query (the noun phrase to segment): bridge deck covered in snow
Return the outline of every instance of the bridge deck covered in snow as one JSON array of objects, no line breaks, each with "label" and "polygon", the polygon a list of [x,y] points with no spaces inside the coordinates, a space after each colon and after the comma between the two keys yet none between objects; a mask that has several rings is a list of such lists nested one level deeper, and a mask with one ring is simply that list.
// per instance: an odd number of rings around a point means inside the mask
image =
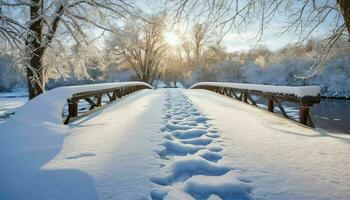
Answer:
[{"label": "bridge deck covered in snow", "polygon": [[0,199],[161,199],[329,199],[350,199],[350,137],[346,135],[338,135],[321,133],[270,113],[224,96],[205,90],[166,89],[152,90],[146,89],[133,93],[67,125],[59,124],[44,120],[34,125],[31,119],[29,127],[17,126],[21,120],[25,125],[27,119],[20,119],[19,115],[0,126],[0,158],[3,162],[0,166]]}]

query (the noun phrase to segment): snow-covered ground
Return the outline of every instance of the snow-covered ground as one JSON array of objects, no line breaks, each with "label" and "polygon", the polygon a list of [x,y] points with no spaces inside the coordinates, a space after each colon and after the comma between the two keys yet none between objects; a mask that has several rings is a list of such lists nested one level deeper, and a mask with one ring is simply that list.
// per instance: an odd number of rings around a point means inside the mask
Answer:
[{"label": "snow-covered ground", "polygon": [[251,181],[253,197],[257,199],[349,199],[350,193],[348,189],[350,186],[350,171],[348,170],[350,165],[350,139],[349,135],[340,135],[321,133],[305,128],[266,112],[254,108],[248,105],[242,105],[233,101],[228,98],[224,98],[218,95],[208,95],[208,92],[203,92],[199,91],[195,92],[191,92],[191,94],[187,93],[198,109],[212,118],[211,123],[216,125],[221,132],[221,136],[224,140],[225,147],[223,153],[226,155],[222,161],[227,162],[229,166],[233,166],[238,169],[242,169],[245,175],[245,178]]},{"label": "snow-covered ground", "polygon": [[[350,199],[350,135],[320,133],[259,109],[211,92],[202,90],[161,89],[139,91],[111,104],[84,118],[69,125],[68,131],[55,121],[48,122],[44,120],[27,126],[22,124],[15,128],[9,129],[15,120],[11,119],[0,125],[0,171],[0,199],[190,199]],[[44,129],[46,123],[49,128]]]}]

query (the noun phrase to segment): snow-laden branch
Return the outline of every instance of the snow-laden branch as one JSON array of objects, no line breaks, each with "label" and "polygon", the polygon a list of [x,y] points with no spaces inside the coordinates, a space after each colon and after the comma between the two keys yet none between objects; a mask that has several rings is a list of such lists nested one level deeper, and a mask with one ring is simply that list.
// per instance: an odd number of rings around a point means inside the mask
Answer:
[{"label": "snow-laden branch", "polygon": [[[350,24],[350,5],[349,0],[322,1],[310,0],[299,1],[295,0],[263,0],[259,1],[253,0],[242,1],[236,0],[224,0],[220,1],[212,0],[178,0],[170,3],[170,7],[175,8],[174,17],[177,21],[183,18],[187,21],[199,20],[203,20],[215,27],[227,32],[233,29],[239,33],[246,29],[248,25],[257,23],[259,20],[259,27],[255,38],[257,46],[261,42],[266,29],[271,28],[280,29],[279,36],[287,33],[294,32],[298,38],[298,44],[302,43],[306,41],[323,25],[327,25],[326,29],[327,33],[320,37],[326,41],[330,41],[330,43],[327,42],[322,53],[311,67],[309,73],[305,75],[300,75],[297,77],[306,78],[313,76],[322,69],[329,52],[333,45],[329,44],[339,40],[343,36],[349,38]],[[288,16],[283,27],[276,27],[275,19],[283,18],[283,16]]]},{"label": "snow-laden branch", "polygon": [[[44,63],[47,50],[52,47],[51,42],[60,43],[68,37],[71,39],[64,42],[71,44],[75,42],[77,46],[91,45],[91,41],[95,41],[94,32],[96,30],[96,35],[100,35],[97,31],[108,32],[114,32],[110,27],[110,20],[120,19],[128,15],[132,15],[132,5],[124,0],[61,0],[16,0],[10,1],[0,0],[0,40],[10,44],[10,50],[25,52],[26,55],[21,55],[22,61],[22,65],[26,67],[27,72],[29,96],[32,98],[44,91],[48,72],[54,66],[49,66],[48,63]],[[55,39],[56,35],[60,33],[60,39]]]}]

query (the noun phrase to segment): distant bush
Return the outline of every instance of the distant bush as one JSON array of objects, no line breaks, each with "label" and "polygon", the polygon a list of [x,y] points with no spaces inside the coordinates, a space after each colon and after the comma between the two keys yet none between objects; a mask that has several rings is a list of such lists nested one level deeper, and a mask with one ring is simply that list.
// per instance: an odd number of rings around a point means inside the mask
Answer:
[{"label": "distant bush", "polygon": [[15,88],[23,87],[25,84],[25,74],[23,71],[22,72],[18,66],[15,66],[15,64],[10,56],[6,55],[0,55],[0,91],[8,91]]}]

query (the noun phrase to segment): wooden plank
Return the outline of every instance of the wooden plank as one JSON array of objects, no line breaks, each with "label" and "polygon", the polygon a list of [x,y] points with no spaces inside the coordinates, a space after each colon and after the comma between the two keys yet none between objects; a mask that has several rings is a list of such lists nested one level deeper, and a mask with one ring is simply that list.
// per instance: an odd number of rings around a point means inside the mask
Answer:
[{"label": "wooden plank", "polygon": [[282,105],[278,100],[273,97],[272,98],[274,101],[274,103],[275,101],[283,116],[285,116],[288,120],[289,118],[289,117],[285,111]]},{"label": "wooden plank", "polygon": [[114,100],[113,97],[113,93],[111,96],[110,93],[106,93],[108,97],[110,102]]},{"label": "wooden plank", "polygon": [[239,99],[234,90],[235,89],[230,89],[231,94],[233,94],[233,96],[237,99]]},{"label": "wooden plank", "polygon": [[[129,86],[121,86],[119,87],[118,87],[106,89],[99,90],[87,92],[77,93],[72,96],[73,99],[83,99],[88,97],[92,97],[107,93],[108,92],[112,92],[119,89],[123,89],[127,87],[131,87]],[[141,84],[140,89],[150,89],[152,88],[142,85]]]},{"label": "wooden plank", "polygon": [[91,110],[95,108],[96,106],[95,102],[94,102],[89,98],[84,98],[84,100],[88,102],[90,105],[89,111],[90,110]]},{"label": "wooden plank", "polygon": [[241,100],[241,102],[244,94],[241,90],[239,97],[239,100]]},{"label": "wooden plank", "polygon": [[257,106],[256,102],[255,102],[249,93],[248,91],[246,94],[249,100],[252,104],[252,105]]}]

